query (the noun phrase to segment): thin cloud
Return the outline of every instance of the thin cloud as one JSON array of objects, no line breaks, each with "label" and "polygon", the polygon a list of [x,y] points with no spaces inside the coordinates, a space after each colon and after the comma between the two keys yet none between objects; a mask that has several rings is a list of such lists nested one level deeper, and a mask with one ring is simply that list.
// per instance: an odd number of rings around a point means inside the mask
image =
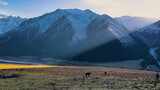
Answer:
[{"label": "thin cloud", "polygon": [[8,4],[9,3],[4,0],[0,0],[0,6],[7,6]]},{"label": "thin cloud", "polygon": [[157,17],[157,19],[160,15],[160,11],[158,10],[160,6],[159,7],[160,0],[81,0],[81,4],[96,10],[101,13],[104,13],[109,14],[113,16],[121,16],[125,15],[134,16],[151,17]]}]

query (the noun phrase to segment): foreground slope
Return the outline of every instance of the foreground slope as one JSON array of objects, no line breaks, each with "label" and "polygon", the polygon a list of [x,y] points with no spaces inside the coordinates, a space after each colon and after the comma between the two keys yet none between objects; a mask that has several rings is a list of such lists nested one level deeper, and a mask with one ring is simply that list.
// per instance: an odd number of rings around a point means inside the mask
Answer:
[{"label": "foreground slope", "polygon": [[[0,89],[3,90],[5,89],[10,90],[38,90],[65,90],[114,90],[140,90],[138,89],[147,90],[159,90],[159,83],[157,83],[157,86],[154,86],[156,73],[154,72],[136,70],[118,69],[114,68],[94,67],[70,67],[66,66],[68,67],[61,67],[45,68],[37,69],[39,68],[33,69],[25,69],[5,70],[0,70],[1,71],[0,76],[1,74],[0,81]],[[85,77],[85,73],[87,73],[88,72],[92,74],[88,77]]]}]

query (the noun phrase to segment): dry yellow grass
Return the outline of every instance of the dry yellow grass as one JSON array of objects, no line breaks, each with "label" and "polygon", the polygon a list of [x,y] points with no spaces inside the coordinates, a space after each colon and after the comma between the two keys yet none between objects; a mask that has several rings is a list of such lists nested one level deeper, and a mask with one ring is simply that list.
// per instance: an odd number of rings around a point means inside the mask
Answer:
[{"label": "dry yellow grass", "polygon": [[16,64],[0,64],[0,69],[23,69],[36,68],[45,68],[52,67],[54,66],[44,65],[30,65]]}]

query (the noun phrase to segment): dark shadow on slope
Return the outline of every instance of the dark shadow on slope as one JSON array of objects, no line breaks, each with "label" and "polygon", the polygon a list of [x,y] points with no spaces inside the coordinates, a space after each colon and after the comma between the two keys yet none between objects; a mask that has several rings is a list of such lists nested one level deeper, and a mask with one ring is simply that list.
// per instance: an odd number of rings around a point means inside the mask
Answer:
[{"label": "dark shadow on slope", "polygon": [[73,57],[72,60],[81,61],[96,62],[94,63],[99,62],[114,62],[118,61],[133,60],[144,59],[144,63],[143,61],[142,65],[145,69],[148,64],[152,64],[156,63],[152,61],[155,61],[151,59],[153,59],[152,56],[150,56],[148,52],[148,48],[145,44],[138,42],[135,44],[134,45],[125,47],[123,44],[121,44],[119,40],[114,40],[109,42],[94,48],[89,50],[85,52],[83,52],[78,55]]}]

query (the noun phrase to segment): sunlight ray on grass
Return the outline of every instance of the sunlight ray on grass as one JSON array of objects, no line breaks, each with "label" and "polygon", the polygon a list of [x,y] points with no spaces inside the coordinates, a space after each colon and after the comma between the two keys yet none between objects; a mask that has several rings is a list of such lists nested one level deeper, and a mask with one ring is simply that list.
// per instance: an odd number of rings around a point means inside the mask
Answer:
[{"label": "sunlight ray on grass", "polygon": [[17,64],[0,64],[0,69],[22,69],[35,68],[46,68],[53,67],[55,66],[45,65],[31,65]]}]

